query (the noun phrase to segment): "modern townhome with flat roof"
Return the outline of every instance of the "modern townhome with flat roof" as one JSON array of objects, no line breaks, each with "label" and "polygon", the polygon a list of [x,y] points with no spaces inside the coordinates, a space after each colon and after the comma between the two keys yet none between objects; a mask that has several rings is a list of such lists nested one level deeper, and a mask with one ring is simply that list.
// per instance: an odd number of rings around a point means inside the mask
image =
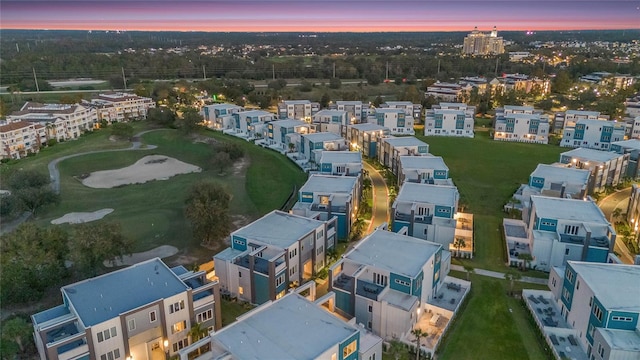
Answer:
[{"label": "modern townhome with flat roof", "polygon": [[471,106],[461,103],[449,103],[443,102],[438,105],[433,105],[432,108],[427,110],[425,118],[424,136],[447,136],[470,137],[474,137],[475,106]]},{"label": "modern townhome with flat roof", "polygon": [[640,139],[630,139],[628,140],[620,141],[612,143],[610,150],[615,152],[619,154],[629,154],[628,164],[626,173],[623,175],[632,179],[636,179],[640,178],[640,168],[639,164],[640,154]]},{"label": "modern townhome with flat roof", "polygon": [[369,123],[363,123],[348,126],[347,131],[346,138],[350,146],[351,150],[358,151],[368,158],[376,158],[378,154],[378,144],[380,139],[390,135],[389,129],[380,125]]},{"label": "modern townhome with flat roof", "polygon": [[531,208],[528,220],[528,237],[529,245],[519,250],[520,254],[531,253],[532,259],[528,265],[538,270],[549,272],[553,266],[565,266],[568,260],[598,262],[603,263],[608,262],[610,252],[612,252],[616,237],[616,232],[595,202],[588,200],[563,199],[540,196],[531,196]]},{"label": "modern townhome with flat roof", "polygon": [[313,132],[328,132],[333,133],[345,138],[347,126],[351,124],[351,120],[348,116],[347,112],[342,110],[332,110],[324,109],[313,115],[311,125]]},{"label": "modern townhome with flat roof", "polygon": [[530,106],[516,106],[506,105],[502,108],[496,109],[494,134],[493,138],[496,140],[548,144],[549,122],[548,116]]},{"label": "modern townhome with flat roof", "polygon": [[[329,269],[329,289],[335,293],[335,307],[347,316],[354,316],[356,320],[377,335],[385,339],[399,338],[411,330],[418,320],[419,311],[436,293],[448,272],[450,258],[449,253],[443,250],[440,244],[418,239],[412,237],[378,229],[359,242]],[[448,258],[443,259],[446,253]]]},{"label": "modern townhome with flat roof", "polygon": [[422,183],[426,184],[445,185],[449,185],[453,186],[453,183],[449,176],[449,169],[442,158],[438,156],[399,156],[398,185],[400,186],[405,182]]},{"label": "modern townhome with flat roof", "polygon": [[75,139],[87,131],[92,131],[97,125],[98,121],[96,109],[78,104],[63,104],[41,103],[33,102],[29,101],[24,104],[19,111],[15,112],[7,116],[8,123],[19,121],[23,121],[40,124],[46,127],[48,139],[55,139],[58,141],[63,141]]},{"label": "modern townhome with flat roof", "polygon": [[571,168],[585,169],[591,172],[588,188],[588,193],[605,191],[605,186],[616,186],[622,181],[627,171],[630,154],[620,154],[610,151],[605,151],[583,148],[577,148],[560,154],[560,163]]},{"label": "modern townhome with flat roof", "polygon": [[259,110],[249,110],[245,111],[240,111],[236,112],[231,115],[232,121],[232,128],[224,131],[224,132],[247,140],[253,140],[262,137],[267,123],[276,120],[276,115],[267,111]]},{"label": "modern townhome with flat roof", "polygon": [[292,119],[301,120],[310,123],[313,116],[316,113],[321,109],[319,103],[312,102],[309,100],[286,100],[278,103],[278,117],[281,119]]},{"label": "modern townhome with flat roof", "polygon": [[116,271],[68,285],[61,288],[63,304],[31,316],[34,329],[34,338],[40,358],[49,360],[92,359],[106,360],[131,358],[152,360],[176,355],[178,350],[188,346],[191,341],[189,330],[198,322],[203,329],[217,329],[221,328],[220,297],[218,281],[209,282],[204,271],[195,272],[187,270],[181,266],[171,269],[157,257]]},{"label": "modern townhome with flat roof", "polygon": [[415,121],[420,121],[422,118],[422,112],[423,106],[420,104],[415,104],[409,101],[387,101],[387,102],[380,104],[379,108],[404,109],[406,115],[412,116]]},{"label": "modern townhome with flat roof", "polygon": [[188,348],[180,350],[180,360],[244,359],[300,359],[365,360],[382,359],[382,339],[351,322],[346,322],[330,312],[323,306],[313,302],[294,292],[277,300],[268,302],[237,318],[235,322],[218,331],[210,334]]},{"label": "modern townhome with flat roof", "polygon": [[348,120],[352,124],[356,124],[360,123],[365,122],[369,114],[369,104],[361,101],[336,101],[335,104],[336,109],[340,111],[346,111]]},{"label": "modern townhome with flat roof", "polygon": [[392,135],[415,135],[414,127],[414,120],[412,116],[405,113],[404,109],[390,108],[375,108],[368,118],[368,122],[376,124],[388,128]]},{"label": "modern townhome with flat roof", "polygon": [[234,298],[256,304],[261,304],[284,296],[291,283],[301,284],[307,281],[320,270],[325,267],[326,251],[335,247],[336,218],[323,221],[274,210],[261,218],[231,233],[231,246],[214,256],[215,270],[220,282],[221,292]]},{"label": "modern townhome with flat roof", "polygon": [[632,184],[631,192],[628,204],[626,211],[626,219],[631,228],[631,231],[636,234],[635,238],[636,246],[640,245],[640,231],[638,231],[640,227],[640,186],[637,184]]},{"label": "modern townhome with flat roof", "polygon": [[323,151],[320,155],[317,163],[318,165],[318,173],[324,175],[356,176],[362,173],[362,153],[355,151]]},{"label": "modern townhome with flat roof", "polygon": [[562,139],[560,143],[560,147],[571,147],[576,148],[578,147],[609,151],[611,143],[624,140],[626,126],[623,122],[594,120],[577,120],[574,127],[565,126],[562,133]]},{"label": "modern townhome with flat roof", "polygon": [[573,110],[568,110],[564,112],[559,112],[555,114],[553,124],[553,129],[554,133],[561,134],[565,128],[574,128],[577,122],[581,120],[592,120],[609,121],[609,115],[604,115],[599,112],[595,111]]},{"label": "modern townhome with flat roof", "polygon": [[392,137],[380,138],[378,146],[378,161],[384,166],[389,168],[394,175],[398,175],[399,161],[399,157],[404,155],[419,156],[429,156],[429,145],[426,143],[412,136],[406,137]]},{"label": "modern townhome with flat roof", "polygon": [[294,151],[299,148],[300,138],[300,134],[308,134],[310,131],[310,124],[300,120],[286,119],[288,120],[278,120],[267,123],[266,129],[264,130],[263,139],[256,141],[256,143],[281,151]]},{"label": "modern townhome with flat roof", "polygon": [[351,231],[351,227],[355,219],[360,202],[362,182],[362,177],[358,174],[354,176],[341,176],[312,174],[304,185],[300,188],[299,193],[298,201],[293,207],[291,212],[298,215],[326,220],[337,217],[337,235],[338,239],[346,239]]},{"label": "modern townhome with flat roof", "polygon": [[394,232],[400,231],[403,227],[407,227],[407,235],[441,244],[446,250],[454,240],[456,229],[457,210],[459,199],[459,194],[456,186],[444,186],[405,182],[400,189],[391,210],[392,228]]},{"label": "modern townhome with flat roof", "polygon": [[318,133],[313,133],[301,134],[298,150],[299,159],[304,159],[310,162],[317,163],[322,152],[331,151],[341,151],[348,150],[347,142],[342,136],[329,132],[320,132]]},{"label": "modern townhome with flat roof", "polygon": [[640,281],[640,266],[608,263],[604,264],[574,261],[569,261],[565,267],[555,267],[551,269],[548,285],[551,291],[523,290],[523,296],[528,307],[557,359],[571,358],[580,359],[596,359],[611,360],[640,358],[640,324],[638,320],[640,316],[640,286],[636,286]]},{"label": "modern townhome with flat roof", "polygon": [[219,104],[215,104],[203,106],[201,112],[204,122],[208,128],[220,131],[235,128],[234,120],[231,115],[238,112],[244,111],[243,107],[234,104],[224,103]]}]

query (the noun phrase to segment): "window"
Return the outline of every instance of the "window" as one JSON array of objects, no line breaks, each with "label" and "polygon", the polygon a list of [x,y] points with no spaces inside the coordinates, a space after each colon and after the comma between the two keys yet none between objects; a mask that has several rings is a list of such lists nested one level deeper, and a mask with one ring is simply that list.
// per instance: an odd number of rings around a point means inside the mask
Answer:
[{"label": "window", "polygon": [[105,354],[101,355],[100,358],[102,360],[112,360],[120,358],[120,351],[119,349],[115,349],[115,350],[110,351]]},{"label": "window", "polygon": [[565,234],[576,235],[578,234],[578,226],[572,225],[565,225],[564,232]]},{"label": "window", "polygon": [[242,276],[242,274],[239,270],[238,275],[238,277],[241,278]]},{"label": "window", "polygon": [[579,290],[580,285],[580,281],[577,281],[576,290]]},{"label": "window", "polygon": [[102,332],[98,332],[97,334],[97,338],[99,343],[103,341],[104,341],[103,333]]},{"label": "window", "polygon": [[593,338],[595,330],[595,325],[594,327],[591,323],[588,328],[588,334]]},{"label": "window", "polygon": [[368,329],[371,329],[372,327],[372,322],[370,321],[368,321],[367,326]]},{"label": "window", "polygon": [[630,317],[614,316],[612,318],[613,321],[631,322],[633,321],[633,318]]},{"label": "window", "polygon": [[212,309],[207,310],[207,311],[197,314],[196,319],[197,317],[197,322],[200,323],[208,320],[212,318],[213,318],[213,313]]},{"label": "window", "polygon": [[563,288],[563,297],[565,300],[569,300],[570,295],[569,291],[565,288]]},{"label": "window", "polygon": [[296,272],[296,267],[297,269],[296,265],[293,265],[290,269],[289,271],[290,277],[294,275]]},{"label": "window", "polygon": [[111,338],[110,331],[109,329],[103,331],[104,339],[106,340]]},{"label": "window", "polygon": [[568,268],[565,273],[565,278],[571,283],[573,283],[574,275]]},{"label": "window", "polygon": [[372,313],[372,305],[369,305],[368,308],[368,312]]},{"label": "window", "polygon": [[570,251],[569,247],[568,249],[567,247],[565,250],[565,255],[569,255]]},{"label": "window", "polygon": [[324,230],[319,230],[317,233],[316,239],[318,239],[318,240],[322,238],[324,235]]},{"label": "window", "polygon": [[602,321],[602,316],[603,314],[601,309],[596,305],[593,309],[593,315],[600,321]]},{"label": "window", "polygon": [[173,313],[178,311],[184,309],[184,300],[182,300],[180,301],[170,305],[169,308],[169,313]]},{"label": "window", "polygon": [[186,329],[186,320],[182,320],[184,321],[180,321],[172,325],[171,331],[172,329],[172,334],[182,331]]},{"label": "window", "polygon": [[149,314],[150,322],[155,322],[157,319],[156,315],[156,311],[151,311]]},{"label": "window", "polygon": [[353,341],[343,348],[343,358],[346,358],[356,351],[357,343],[356,339],[355,341],[354,339]]},{"label": "window", "polygon": [[408,286],[406,287],[410,286],[410,283],[399,279],[395,279],[395,283],[403,286]]},{"label": "window", "polygon": [[589,307],[591,307],[593,302],[593,297],[590,297],[589,303]]},{"label": "window", "polygon": [[137,328],[136,327],[135,319],[130,319],[128,322],[128,329],[129,331],[133,331]]},{"label": "window", "polygon": [[281,285],[284,281],[285,276],[284,275],[284,274],[276,278],[275,285],[277,287]]},{"label": "window", "polygon": [[324,247],[322,244],[317,250],[317,254],[318,256],[323,253],[324,249]]},{"label": "window", "polygon": [[187,346],[188,346],[188,339],[186,338],[184,338],[173,344],[173,352],[177,352],[178,350],[182,349]]},{"label": "window", "polygon": [[289,252],[289,257],[290,259],[296,256],[297,254],[297,248],[295,248]]},{"label": "window", "polygon": [[600,343],[599,345],[598,343],[598,352],[600,356],[600,357],[604,357],[604,350],[605,350]]},{"label": "window", "polygon": [[239,286],[241,287],[238,287],[238,291],[239,295],[243,295],[244,294],[243,287]]}]

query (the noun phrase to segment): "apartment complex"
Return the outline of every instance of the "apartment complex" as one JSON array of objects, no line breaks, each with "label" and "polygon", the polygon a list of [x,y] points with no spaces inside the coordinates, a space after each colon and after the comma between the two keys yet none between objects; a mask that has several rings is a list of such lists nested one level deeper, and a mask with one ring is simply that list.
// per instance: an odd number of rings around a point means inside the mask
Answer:
[{"label": "apartment complex", "polygon": [[33,315],[34,337],[40,358],[49,360],[94,359],[106,360],[131,358],[148,360],[173,356],[192,341],[188,332],[196,322],[203,328],[217,329],[221,327],[220,299],[218,282],[208,282],[204,272],[188,271],[182,266],[170,269],[161,259],[156,258],[97,277],[78,282],[61,288],[63,304]]},{"label": "apartment complex", "polygon": [[471,106],[461,103],[442,103],[432,106],[432,108],[427,110],[425,117],[424,135],[428,136],[432,135],[437,136],[447,136],[470,137],[474,137],[475,106]]},{"label": "apartment complex", "polygon": [[624,140],[626,127],[624,123],[620,123],[613,121],[589,120],[577,120],[574,127],[565,126],[560,144],[561,147],[578,147],[602,150],[610,150],[611,143]]},{"label": "apartment complex", "polygon": [[424,97],[432,97],[435,99],[446,102],[459,102],[464,100],[468,95],[473,86],[466,84],[446,83],[438,81],[430,86],[428,86]]},{"label": "apartment complex", "polygon": [[28,122],[37,123],[46,127],[47,135],[47,139],[54,139],[58,141],[63,141],[77,138],[85,132],[93,130],[98,121],[96,109],[78,104],[47,104],[32,102],[26,102],[19,111],[13,113],[7,117],[8,122],[24,121]]},{"label": "apartment complex", "polygon": [[262,137],[267,123],[276,120],[276,115],[272,113],[261,110],[250,110],[244,111],[233,112],[231,115],[231,129],[224,131],[226,132],[239,137],[249,140],[251,140]]},{"label": "apartment complex", "polygon": [[319,157],[318,166],[319,173],[323,175],[355,176],[356,176],[362,173],[362,153],[355,151],[323,151]]},{"label": "apartment complex", "polygon": [[301,120],[310,123],[313,116],[316,113],[321,109],[319,103],[312,102],[309,100],[285,100],[278,104],[278,115],[279,119],[292,119]]},{"label": "apartment complex", "polygon": [[419,156],[425,156],[429,155],[429,145],[426,143],[412,136],[408,137],[391,137],[379,138],[377,159],[384,166],[389,167],[394,175],[398,175],[399,157],[404,155]]},{"label": "apartment complex", "polygon": [[630,139],[611,143],[610,149],[615,152],[619,154],[629,154],[627,170],[622,176],[624,177],[628,177],[632,179],[636,179],[640,177],[640,168],[639,164],[640,152],[640,139]]},{"label": "apartment complex", "polygon": [[356,124],[360,123],[365,122],[369,114],[369,104],[364,104],[360,101],[336,101],[335,104],[336,109],[340,111],[345,111],[347,114],[347,118],[350,124]]},{"label": "apartment complex", "polygon": [[609,116],[601,114],[600,112],[594,111],[572,110],[566,110],[568,111],[556,113],[554,117],[553,124],[553,131],[557,134],[561,134],[565,128],[575,128],[576,124],[579,120],[596,120],[607,121],[609,120]]},{"label": "apartment complex", "polygon": [[[310,125],[304,121],[287,119],[288,120],[280,120],[269,122],[267,125],[263,135],[263,139],[260,143],[279,150],[296,150],[296,145],[300,143],[300,135],[310,133]],[[290,148],[290,144],[293,144],[293,149]]]},{"label": "apartment complex", "polygon": [[150,108],[155,108],[156,105],[152,98],[142,97],[131,93],[113,92],[99,94],[93,97],[88,101],[83,101],[83,105],[95,108],[97,113],[97,121],[103,120],[109,123],[118,122],[125,122],[131,120],[145,119]]},{"label": "apartment complex", "polygon": [[379,108],[383,108],[402,109],[404,110],[406,115],[411,116],[417,121],[421,121],[419,120],[422,119],[422,110],[423,108],[421,104],[415,104],[409,101],[390,101],[380,104]]},{"label": "apartment complex", "polygon": [[376,158],[378,154],[378,144],[381,138],[387,137],[390,135],[390,131],[386,127],[370,123],[365,123],[361,124],[350,125],[347,129],[346,138],[352,150],[361,152],[365,156],[371,158]]},{"label": "apartment complex", "polygon": [[207,105],[203,107],[201,113],[203,116],[204,121],[207,127],[217,130],[223,130],[232,129],[235,124],[232,114],[239,112],[244,111],[243,107],[232,104],[222,103],[224,104],[219,104]]},{"label": "apartment complex", "polygon": [[539,96],[549,94],[551,89],[551,83],[549,79],[532,78],[527,75],[515,73],[517,74],[504,74],[500,77],[494,78],[489,84],[493,93],[496,93],[510,91],[515,91],[529,94],[532,92]]},{"label": "apartment complex", "polygon": [[627,169],[629,165],[630,153],[621,154],[610,151],[603,151],[585,148],[577,148],[560,154],[560,163],[567,167],[589,170],[591,173],[588,188],[588,193],[599,192],[603,191],[606,186],[616,186],[621,182],[627,173]]},{"label": "apartment complex", "polygon": [[638,230],[640,226],[640,186],[637,184],[632,184],[631,194],[629,199],[628,206],[626,210],[626,219],[632,230],[632,231],[636,233],[636,238],[635,240],[638,244],[640,232]]},{"label": "apartment complex", "polygon": [[347,144],[345,139],[339,135],[331,132],[320,132],[316,133],[300,134],[300,138],[298,146],[297,146],[300,157],[309,161],[317,163],[322,152],[329,151],[339,151],[348,149]]},{"label": "apartment complex", "polygon": [[494,140],[524,142],[544,144],[548,144],[549,126],[549,118],[540,111],[528,106],[514,106],[506,105],[502,108],[496,108],[494,136]]},{"label": "apartment complex", "polygon": [[373,114],[369,117],[368,122],[376,124],[387,128],[392,135],[414,135],[414,120],[412,115],[407,115],[404,109],[400,108],[377,108],[373,110]]},{"label": "apartment complex", "polygon": [[345,138],[347,126],[351,124],[351,120],[349,117],[347,112],[342,110],[324,110],[320,110],[320,111],[313,115],[311,124],[313,132],[331,132]]},{"label": "apartment complex", "polygon": [[20,159],[32,154],[38,153],[41,147],[47,144],[47,140],[46,129],[44,125],[22,121],[17,121],[0,126],[0,159]]},{"label": "apartment complex", "polygon": [[504,42],[502,37],[498,37],[498,33],[496,27],[489,33],[480,32],[476,26],[473,31],[464,38],[462,54],[469,55],[491,55],[504,53]]},{"label": "apartment complex", "polygon": [[422,183],[440,185],[453,185],[453,183],[449,176],[449,169],[442,158],[438,156],[399,156],[398,185],[400,186],[405,182]]}]

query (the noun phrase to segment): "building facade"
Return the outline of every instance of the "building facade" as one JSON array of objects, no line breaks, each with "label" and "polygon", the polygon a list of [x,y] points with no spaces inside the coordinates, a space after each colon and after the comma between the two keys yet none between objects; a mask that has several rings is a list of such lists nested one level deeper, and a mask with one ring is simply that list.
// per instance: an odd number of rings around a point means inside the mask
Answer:
[{"label": "building facade", "polygon": [[346,138],[350,146],[351,150],[358,151],[368,158],[377,158],[378,154],[378,145],[381,139],[390,135],[390,131],[386,127],[370,123],[364,123],[362,124],[357,124],[349,126],[348,125]]},{"label": "building facade", "polygon": [[603,115],[599,112],[595,111],[567,110],[568,111],[556,113],[554,117],[553,126],[553,131],[557,134],[561,134],[565,128],[575,128],[576,124],[579,120],[597,120],[608,121],[610,116]]},{"label": "building facade", "polygon": [[628,140],[620,141],[612,143],[610,149],[618,154],[629,154],[627,170],[622,176],[627,177],[632,179],[636,179],[640,177],[640,168],[639,164],[640,152],[640,139],[630,139]]},{"label": "building facade", "polygon": [[313,132],[329,132],[344,137],[346,136],[346,129],[351,124],[351,120],[349,117],[347,112],[342,110],[326,110],[321,110],[313,115],[311,124]]},{"label": "building facade", "polygon": [[317,163],[321,154],[327,151],[343,151],[348,149],[346,140],[341,136],[331,132],[321,132],[315,133],[301,134],[298,148],[299,156],[304,159],[306,159],[311,162]]},{"label": "building facade", "polygon": [[565,126],[560,144],[561,147],[578,147],[602,150],[610,150],[611,143],[624,140],[626,127],[624,123],[620,123],[613,121],[589,120],[577,120],[574,127]]},{"label": "building facade", "polygon": [[202,108],[201,113],[204,122],[208,128],[222,131],[232,129],[235,127],[235,121],[232,117],[233,113],[243,112],[245,108],[232,104],[223,103],[225,104],[219,104],[207,105]]},{"label": "building facade", "polygon": [[473,31],[464,38],[462,53],[466,55],[492,55],[504,53],[504,42],[502,37],[498,37],[498,33],[496,27],[489,33],[480,32],[476,26]]},{"label": "building facade", "polygon": [[276,120],[276,115],[267,111],[259,110],[251,110],[247,111],[242,111],[236,112],[231,114],[232,126],[231,133],[237,136],[250,140],[261,138],[268,123]]},{"label": "building facade", "polygon": [[422,183],[440,185],[453,185],[453,183],[449,176],[449,169],[444,162],[441,156],[399,156],[398,185],[400,186],[405,182]]},{"label": "building facade", "polygon": [[176,355],[179,350],[189,345],[191,341],[189,330],[197,323],[204,329],[220,329],[221,323],[220,297],[218,282],[207,281],[205,272],[188,271],[183,267],[170,268],[158,258],[143,262],[97,277],[78,282],[61,288],[63,304],[33,315],[34,337],[40,358],[49,360],[92,359],[106,360],[131,358],[151,360]]},{"label": "building facade", "polygon": [[280,120],[269,122],[267,124],[262,137],[263,139],[260,143],[279,150],[284,150],[295,151],[300,148],[301,135],[310,133],[310,125],[304,121],[287,119],[288,120]]},{"label": "building facade", "polygon": [[502,108],[496,109],[494,134],[493,139],[503,141],[510,141],[547,144],[549,132],[549,121],[548,117],[532,107],[526,106],[512,106],[506,105]]},{"label": "building facade", "polygon": [[151,98],[143,97],[131,93],[113,92],[99,94],[88,101],[83,102],[83,105],[95,108],[97,113],[97,120],[100,121],[104,120],[108,123],[119,122],[125,122],[131,120],[137,120],[146,119],[148,112],[150,108],[155,108],[156,104]]},{"label": "building facade", "polygon": [[93,130],[97,125],[97,114],[96,109],[77,104],[45,104],[33,102],[26,102],[23,106],[20,111],[13,113],[7,117],[8,122],[23,121],[38,123],[46,128],[48,139],[54,139],[58,141],[63,141],[75,139],[85,132]]},{"label": "building facade", "polygon": [[365,122],[369,114],[369,105],[367,102],[366,104],[360,101],[336,101],[335,105],[338,111],[345,111],[347,114],[347,118],[350,124],[356,124],[360,123]]},{"label": "building facade", "polygon": [[425,117],[424,136],[447,136],[470,137],[474,137],[475,106],[471,106],[461,103],[440,103],[427,110]]},{"label": "building facade", "polygon": [[319,174],[325,175],[356,176],[362,173],[362,153],[355,151],[323,151],[319,157],[318,166],[318,170]]},{"label": "building facade", "polygon": [[378,150],[378,161],[384,166],[390,168],[394,175],[398,175],[399,157],[404,155],[419,156],[429,156],[429,145],[426,143],[412,136],[408,137],[394,137],[389,137],[379,139]]},{"label": "building facade", "polygon": [[577,148],[560,154],[560,163],[567,167],[590,170],[591,174],[588,189],[588,193],[599,192],[604,191],[606,186],[616,186],[623,180],[627,171],[629,164],[630,154],[620,154],[610,151],[605,151],[583,148]]},{"label": "building facade", "polygon": [[368,122],[376,124],[387,128],[392,135],[414,135],[414,120],[412,116],[406,114],[404,109],[398,108],[377,108],[373,110],[373,114],[369,117]]},{"label": "building facade", "polygon": [[310,123],[312,118],[314,114],[320,111],[320,107],[319,103],[315,103],[308,100],[285,100],[278,104],[278,117],[281,119],[294,119],[304,121]]},{"label": "building facade", "polygon": [[423,118],[422,113],[423,108],[421,104],[415,104],[409,101],[389,101],[381,104],[379,107],[382,108],[403,109],[406,115],[413,117],[415,121],[419,121]]},{"label": "building facade", "polygon": [[46,127],[40,124],[23,121],[17,121],[0,126],[0,158],[5,159],[20,159],[32,154],[38,153],[41,147],[47,144]]}]

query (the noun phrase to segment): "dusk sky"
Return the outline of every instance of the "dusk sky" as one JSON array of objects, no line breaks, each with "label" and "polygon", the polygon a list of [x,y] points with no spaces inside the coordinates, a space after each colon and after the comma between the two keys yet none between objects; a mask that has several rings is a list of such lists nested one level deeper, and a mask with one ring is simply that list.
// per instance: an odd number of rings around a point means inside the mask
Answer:
[{"label": "dusk sky", "polygon": [[76,0],[0,0],[0,29],[152,30],[175,31],[261,31],[329,32],[346,31],[362,32],[417,31],[469,31],[475,26],[484,31],[490,30],[494,25],[500,30],[566,30],[589,29],[640,29],[640,0],[628,1],[598,1],[504,0],[500,1],[418,0],[383,1],[375,0],[233,0],[229,1],[207,0],[194,1],[158,0],[108,0],[98,1]]}]

